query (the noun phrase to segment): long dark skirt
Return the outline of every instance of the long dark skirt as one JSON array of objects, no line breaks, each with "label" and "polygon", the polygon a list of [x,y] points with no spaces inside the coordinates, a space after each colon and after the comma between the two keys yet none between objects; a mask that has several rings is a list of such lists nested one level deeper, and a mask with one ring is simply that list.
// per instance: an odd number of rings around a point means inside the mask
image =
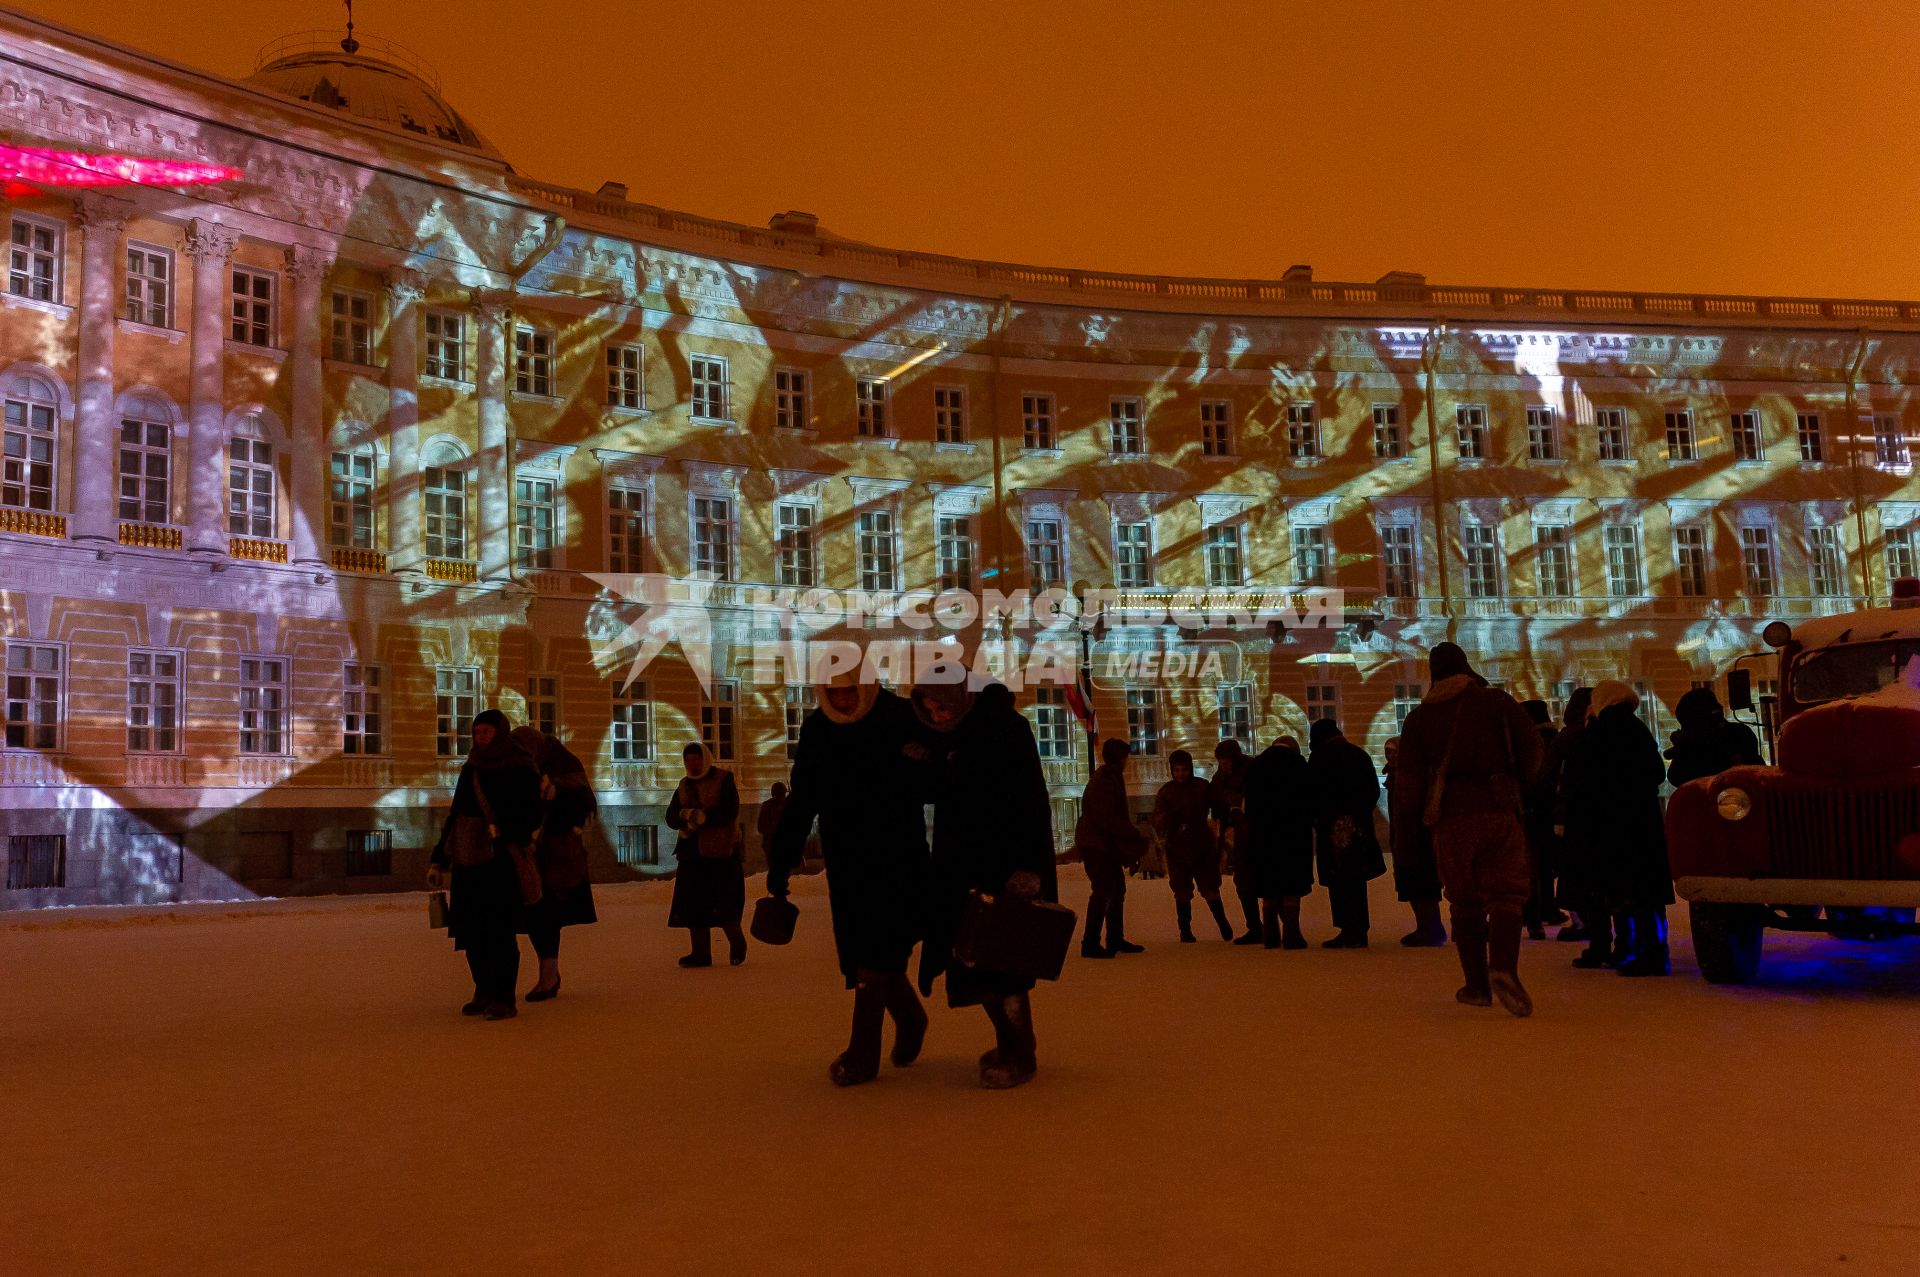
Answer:
[{"label": "long dark skirt", "polygon": [[697,929],[738,926],[742,918],[745,903],[744,862],[737,856],[708,858],[700,856],[690,848],[678,857],[668,924],[672,928]]},{"label": "long dark skirt", "polygon": [[467,950],[476,940],[483,944],[504,935],[510,939],[522,928],[523,906],[517,874],[508,855],[500,852],[487,862],[475,866],[452,865],[449,907],[449,932],[457,950]]},{"label": "long dark skirt", "polygon": [[522,910],[522,919],[518,931],[529,934],[539,931],[556,931],[563,927],[593,924],[598,920],[590,883],[582,883],[564,894],[547,891],[535,905]]}]

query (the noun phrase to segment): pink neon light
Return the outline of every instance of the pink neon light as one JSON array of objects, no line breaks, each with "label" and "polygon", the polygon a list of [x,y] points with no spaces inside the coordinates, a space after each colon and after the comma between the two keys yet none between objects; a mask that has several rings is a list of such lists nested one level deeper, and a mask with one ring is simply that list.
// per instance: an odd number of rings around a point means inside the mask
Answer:
[{"label": "pink neon light", "polygon": [[17,195],[20,183],[30,183],[37,187],[98,187],[124,185],[163,186],[190,186],[230,181],[242,176],[241,170],[215,164],[154,158],[16,146],[0,143],[0,180],[9,196]]}]

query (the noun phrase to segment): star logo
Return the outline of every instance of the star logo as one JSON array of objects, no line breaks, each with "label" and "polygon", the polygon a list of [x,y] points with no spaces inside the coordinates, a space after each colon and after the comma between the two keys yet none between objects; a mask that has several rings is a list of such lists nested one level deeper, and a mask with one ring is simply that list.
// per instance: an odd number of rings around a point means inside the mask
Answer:
[{"label": "star logo", "polygon": [[678,646],[705,694],[712,692],[712,624],[707,604],[716,580],[711,577],[675,578],[660,574],[592,574],[588,576],[624,604],[639,604],[645,609],[628,621],[605,645],[608,655],[635,649],[620,689],[623,693],[672,642]]}]

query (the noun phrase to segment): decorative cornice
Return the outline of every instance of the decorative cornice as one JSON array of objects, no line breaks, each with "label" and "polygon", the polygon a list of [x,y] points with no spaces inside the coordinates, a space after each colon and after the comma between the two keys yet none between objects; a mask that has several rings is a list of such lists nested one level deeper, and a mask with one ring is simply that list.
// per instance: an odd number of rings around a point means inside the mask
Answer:
[{"label": "decorative cornice", "polygon": [[1532,498],[1528,501],[1532,524],[1544,526],[1555,526],[1570,525],[1577,521],[1578,498],[1554,497],[1550,498]]},{"label": "decorative cornice", "polygon": [[513,460],[516,468],[542,471],[558,475],[564,472],[566,461],[577,449],[575,445],[553,443],[542,440],[516,437],[513,441]]},{"label": "decorative cornice", "polygon": [[825,485],[831,476],[820,472],[792,469],[775,468],[768,472],[773,480],[777,496],[799,496],[817,503],[822,497]]},{"label": "decorative cornice", "polygon": [[1251,494],[1231,493],[1204,493],[1195,495],[1193,499],[1201,513],[1203,523],[1209,526],[1241,517],[1253,506],[1259,502],[1259,498]]},{"label": "decorative cornice", "polygon": [[1119,523],[1137,523],[1150,521],[1160,503],[1165,500],[1166,494],[1159,492],[1109,492],[1103,495],[1113,520]]},{"label": "decorative cornice", "polygon": [[856,505],[886,504],[895,502],[901,493],[911,486],[911,480],[900,478],[844,475]]},{"label": "decorative cornice", "polygon": [[201,218],[194,218],[190,223],[185,239],[185,253],[196,260],[212,259],[222,263],[230,259],[240,237],[238,230]]},{"label": "decorative cornice", "polygon": [[1333,493],[1309,498],[1299,498],[1290,503],[1287,511],[1290,524],[1313,526],[1324,526],[1334,522],[1339,499]]},{"label": "decorative cornice", "polygon": [[737,495],[739,479],[747,472],[747,467],[725,463],[689,459],[680,462],[690,491],[711,495]]},{"label": "decorative cornice", "polygon": [[334,264],[332,255],[317,247],[301,244],[293,244],[286,248],[283,255],[286,274],[295,281],[315,281],[323,278]]},{"label": "decorative cornice", "polygon": [[1716,505],[1715,501],[1693,498],[1668,498],[1665,503],[1668,509],[1670,521],[1676,523],[1693,522],[1711,517]]},{"label": "decorative cornice", "polygon": [[408,267],[395,267],[388,272],[386,284],[388,296],[396,308],[407,306],[419,300],[425,294],[425,276],[418,270]]},{"label": "decorative cornice", "polygon": [[1920,521],[1920,502],[1910,501],[1884,501],[1879,503],[1880,524],[1884,528],[1903,527]]},{"label": "decorative cornice", "polygon": [[496,290],[475,290],[471,296],[472,307],[480,322],[503,326],[512,320],[512,294]]},{"label": "decorative cornice", "polygon": [[982,500],[989,494],[990,489],[982,486],[928,482],[924,485],[933,496],[935,514],[978,514]]},{"label": "decorative cornice", "polygon": [[135,204],[122,198],[95,191],[81,193],[75,202],[74,220],[87,230],[115,236],[123,231],[128,221],[138,210]]},{"label": "decorative cornice", "polygon": [[643,454],[604,448],[594,448],[591,453],[597,458],[608,476],[640,481],[650,486],[655,475],[664,462],[664,458],[650,454]]},{"label": "decorative cornice", "polygon": [[1020,487],[1016,489],[1024,510],[1049,509],[1064,512],[1068,504],[1080,497],[1077,489],[1041,487]]}]

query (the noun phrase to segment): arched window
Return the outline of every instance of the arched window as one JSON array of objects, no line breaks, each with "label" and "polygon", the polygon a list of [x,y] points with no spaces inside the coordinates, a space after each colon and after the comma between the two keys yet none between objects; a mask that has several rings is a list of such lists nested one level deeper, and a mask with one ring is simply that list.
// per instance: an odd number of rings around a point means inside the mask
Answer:
[{"label": "arched window", "polygon": [[0,506],[26,510],[51,511],[54,507],[55,469],[59,396],[55,388],[40,377],[21,372],[8,380],[4,397],[3,463],[0,467]]},{"label": "arched window", "polygon": [[374,543],[375,521],[374,496],[377,464],[375,450],[371,444],[362,444],[356,447],[336,449],[331,457],[330,544],[335,547],[372,550]]},{"label": "arched window", "polygon": [[262,437],[261,423],[256,416],[244,419],[242,431],[230,437],[229,458],[229,532],[235,536],[272,539],[276,534],[276,479],[273,445]]},{"label": "arched window", "polygon": [[172,415],[165,405],[150,395],[134,395],[123,405],[120,426],[118,518],[124,521],[163,525],[170,523],[170,448]]},{"label": "arched window", "polygon": [[424,551],[427,558],[463,561],[468,558],[468,492],[467,459],[453,443],[442,440],[429,445],[423,454],[424,528]]}]

